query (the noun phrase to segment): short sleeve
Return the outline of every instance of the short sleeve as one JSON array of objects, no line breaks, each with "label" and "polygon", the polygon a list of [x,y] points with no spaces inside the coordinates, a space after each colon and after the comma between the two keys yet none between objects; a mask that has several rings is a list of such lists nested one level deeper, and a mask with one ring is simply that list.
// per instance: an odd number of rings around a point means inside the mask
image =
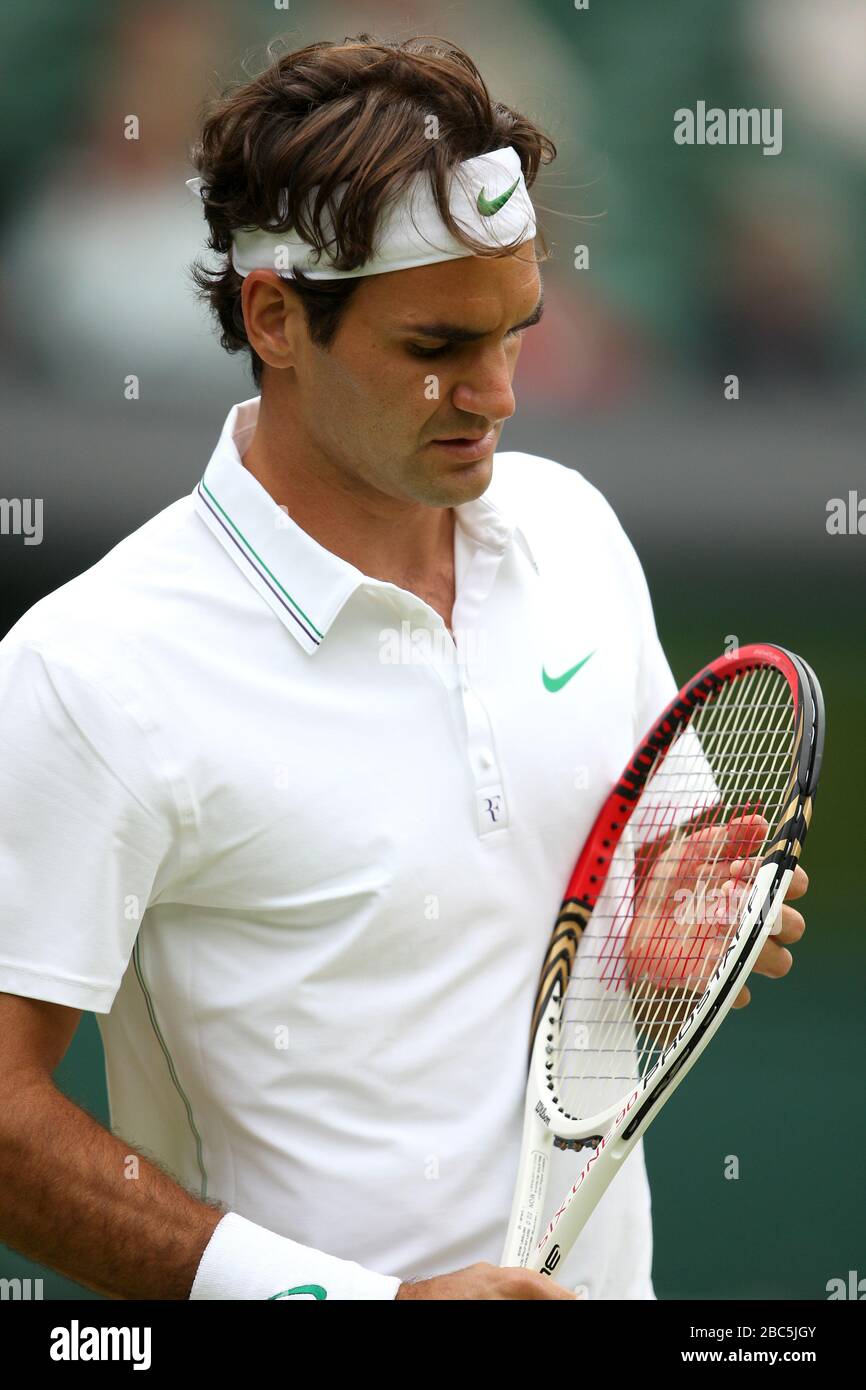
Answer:
[{"label": "short sleeve", "polygon": [[635,694],[635,745],[641,740],[676,694],[679,688],[675,679],[658,635],[650,593],[642,565],[632,544],[621,525],[617,522],[625,554],[624,562],[629,576],[638,624],[639,642],[638,670]]},{"label": "short sleeve", "polygon": [[[650,833],[654,839],[718,803],[720,794],[713,769],[693,729],[689,726],[667,755],[664,777],[648,783],[640,809],[631,823],[640,839]],[[635,698],[635,740],[636,746],[656,723],[679,689],[658,636],[647,582],[637,555],[623,530],[622,537],[628,552],[635,607],[638,615],[640,649]]]},{"label": "short sleeve", "polygon": [[646,629],[642,646],[641,660],[636,703],[636,742],[642,738],[677,693],[678,687],[658,636],[650,607],[649,623]]},{"label": "short sleeve", "polygon": [[649,588],[640,559],[614,508],[602,492],[574,469],[563,469],[556,465],[566,476],[576,503],[573,523],[577,534],[590,531],[601,576],[609,576],[620,587],[630,616],[629,639],[636,661],[635,683],[633,689],[633,739],[636,746],[677,692],[678,687],[658,635]]},{"label": "short sleeve", "polygon": [[130,957],[142,916],[152,896],[177,871],[180,813],[169,779],[161,774],[159,750],[152,733],[104,681],[83,674],[70,662],[10,635],[0,646],[0,990],[102,1013],[109,1012]]}]

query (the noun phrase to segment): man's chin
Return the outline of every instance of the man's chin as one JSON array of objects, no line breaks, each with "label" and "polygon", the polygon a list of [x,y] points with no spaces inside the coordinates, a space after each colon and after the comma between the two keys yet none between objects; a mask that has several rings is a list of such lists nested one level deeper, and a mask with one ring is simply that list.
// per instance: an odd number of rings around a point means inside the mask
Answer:
[{"label": "man's chin", "polygon": [[482,496],[489,486],[493,476],[494,458],[494,449],[489,454],[471,463],[453,463],[433,474],[428,475],[429,490],[431,494],[438,494],[438,501],[432,504],[453,506],[472,501]]},{"label": "man's chin", "polygon": [[435,460],[435,470],[431,467],[431,477],[442,481],[442,485],[463,488],[477,486],[483,493],[493,476],[493,458],[496,452],[496,442],[478,459],[451,459],[438,449],[430,450]]}]

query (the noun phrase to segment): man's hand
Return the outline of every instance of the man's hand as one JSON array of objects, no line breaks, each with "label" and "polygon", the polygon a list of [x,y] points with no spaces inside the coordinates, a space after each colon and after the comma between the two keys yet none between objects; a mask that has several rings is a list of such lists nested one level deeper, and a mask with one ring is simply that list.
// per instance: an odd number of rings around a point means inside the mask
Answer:
[{"label": "man's hand", "polygon": [[[770,826],[761,814],[753,813],[734,816],[726,825],[705,827],[677,838],[656,851],[652,847],[638,858],[633,920],[625,946],[625,958],[630,982],[681,999],[681,1010],[687,1012],[690,998],[703,989],[714,971],[760,861],[749,856],[764,840]],[[800,939],[806,927],[803,917],[795,908],[785,905],[752,970],[772,978],[781,978],[790,970],[794,959],[785,946]],[[785,903],[803,897],[809,885],[805,871],[797,865],[786,895]],[[744,985],[731,1007],[742,1008],[750,1002],[750,990]],[[678,1019],[680,1010],[665,1014],[669,1029]]]},{"label": "man's hand", "polygon": [[422,1300],[496,1300],[577,1299],[578,1295],[554,1282],[550,1277],[520,1268],[501,1268],[488,1263],[481,1262],[455,1272],[420,1281],[402,1283],[396,1295],[397,1300],[415,1299]]},{"label": "man's hand", "polygon": [[[778,921],[778,932],[774,929],[762,948],[753,968],[754,973],[777,979],[786,976],[793,964],[793,955],[785,946],[800,940],[805,930],[805,921],[801,913],[786,904],[804,896],[809,886],[809,880],[805,871],[798,865],[794,871]],[[745,1007],[751,1000],[750,990],[745,985],[732,1005],[733,1009]],[[742,873],[742,867],[735,863],[731,869]]]}]

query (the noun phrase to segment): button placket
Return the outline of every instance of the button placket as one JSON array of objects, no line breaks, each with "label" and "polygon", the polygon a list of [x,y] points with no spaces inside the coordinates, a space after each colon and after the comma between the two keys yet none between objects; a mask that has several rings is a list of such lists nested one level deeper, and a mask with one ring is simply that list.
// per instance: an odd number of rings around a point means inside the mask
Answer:
[{"label": "button placket", "polygon": [[486,708],[464,674],[460,687],[464,712],[469,763],[475,789],[476,817],[479,833],[483,835],[506,827],[509,821],[507,804],[501,774],[494,751],[493,732]]}]

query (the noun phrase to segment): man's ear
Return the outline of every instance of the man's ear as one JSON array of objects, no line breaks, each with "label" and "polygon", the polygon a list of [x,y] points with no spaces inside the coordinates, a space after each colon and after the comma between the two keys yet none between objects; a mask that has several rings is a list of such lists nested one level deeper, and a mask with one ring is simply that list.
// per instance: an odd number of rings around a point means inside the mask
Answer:
[{"label": "man's ear", "polygon": [[263,362],[270,366],[280,369],[296,366],[301,354],[302,335],[307,336],[306,318],[301,301],[287,282],[274,271],[258,269],[249,273],[244,279],[242,287],[242,305],[245,328],[249,342]]}]

